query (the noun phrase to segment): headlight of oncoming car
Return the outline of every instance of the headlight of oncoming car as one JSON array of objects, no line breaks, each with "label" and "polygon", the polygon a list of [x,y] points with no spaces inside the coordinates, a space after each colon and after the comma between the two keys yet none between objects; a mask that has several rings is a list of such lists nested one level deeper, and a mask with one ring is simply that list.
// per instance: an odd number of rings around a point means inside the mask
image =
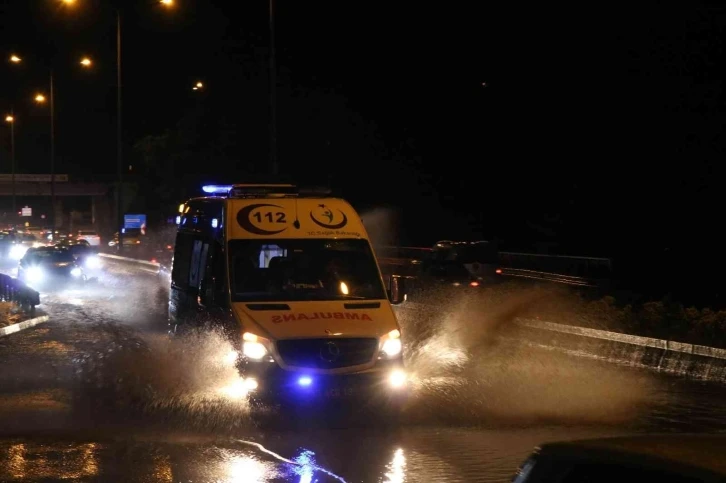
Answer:
[{"label": "headlight of oncoming car", "polygon": [[101,261],[99,257],[95,255],[92,255],[87,257],[85,263],[86,267],[90,269],[96,269],[101,267]]},{"label": "headlight of oncoming car", "polygon": [[401,353],[402,347],[399,330],[393,330],[381,338],[381,358],[392,358],[396,357]]},{"label": "headlight of oncoming car", "polygon": [[33,266],[26,269],[26,277],[27,281],[31,283],[38,282],[43,279],[44,274],[42,268],[37,266]]},{"label": "headlight of oncoming car", "polygon": [[75,267],[72,269],[71,268],[70,274],[74,277],[80,277],[82,274],[81,268]]},{"label": "headlight of oncoming car", "polygon": [[28,249],[29,248],[20,244],[16,244],[11,247],[9,255],[10,255],[10,258],[17,260],[23,258]]},{"label": "headlight of oncoming car", "polygon": [[243,355],[248,358],[254,360],[262,360],[268,353],[267,347],[270,342],[266,339],[247,332],[243,333]]}]

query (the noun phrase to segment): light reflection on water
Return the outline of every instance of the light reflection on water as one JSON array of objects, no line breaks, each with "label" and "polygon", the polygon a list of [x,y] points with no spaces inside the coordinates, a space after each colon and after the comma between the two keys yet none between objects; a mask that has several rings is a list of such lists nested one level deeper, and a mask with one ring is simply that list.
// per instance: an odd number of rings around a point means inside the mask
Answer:
[{"label": "light reflection on water", "polygon": [[247,455],[232,454],[223,456],[223,468],[220,472],[224,477],[223,481],[231,483],[263,483],[277,477],[278,473],[274,465],[270,463],[261,461],[251,456]]},{"label": "light reflection on water", "polygon": [[387,471],[385,474],[385,478],[384,483],[402,483],[406,480],[405,475],[406,460],[403,449],[399,448],[394,453],[393,459],[389,465],[387,465]]}]

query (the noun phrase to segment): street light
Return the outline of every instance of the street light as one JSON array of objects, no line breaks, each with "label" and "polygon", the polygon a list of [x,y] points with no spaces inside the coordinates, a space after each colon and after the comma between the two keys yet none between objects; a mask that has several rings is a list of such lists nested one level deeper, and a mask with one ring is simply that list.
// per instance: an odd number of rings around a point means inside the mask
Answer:
[{"label": "street light", "polygon": [[[121,6],[115,7],[116,17],[116,52],[117,96],[117,124],[116,128],[117,156],[117,174],[118,184],[116,200],[117,224],[119,231],[119,237],[117,248],[120,252],[123,248],[122,233],[121,228],[123,224],[122,201],[123,173],[123,148],[122,141],[123,137],[122,96],[122,23]],[[174,4],[174,0],[158,0],[160,4],[166,7],[172,7]],[[90,67],[92,63],[90,59],[82,59],[81,64],[85,67]],[[73,4],[76,0],[61,0],[67,4]],[[51,105],[52,103],[52,91],[51,93]]]},{"label": "street light", "polygon": [[13,214],[17,213],[16,212],[16,196],[15,173],[15,131],[14,127],[15,125],[15,118],[13,112],[5,117],[5,121],[10,125],[11,137],[11,168],[12,198],[12,206]]},{"label": "street light", "polygon": [[[50,217],[53,234],[55,233],[56,225],[55,208],[56,210],[55,181],[55,121],[54,82],[53,71],[50,69],[49,74],[50,120],[50,150],[51,192],[51,215]],[[46,97],[41,93],[37,93],[34,99],[38,104],[44,104],[46,101]]]},{"label": "street light", "polygon": [[[55,95],[54,76],[52,68],[49,71],[49,81],[50,125],[50,153],[51,187],[51,193],[52,203],[50,221],[54,233],[56,228],[55,211],[55,118]],[[37,93],[34,98],[35,102],[39,104],[44,104],[47,100],[46,96],[41,93]],[[85,67],[90,67],[92,64],[91,58],[85,57],[79,62]],[[16,55],[12,55],[9,60],[14,63],[18,63],[22,60]],[[64,3],[71,4],[76,0],[63,0]]]},{"label": "street light", "polygon": [[[116,22],[117,86],[117,176],[118,180],[117,199],[117,215],[118,237],[117,249],[119,252],[123,251],[123,232],[122,228],[124,224],[122,201],[123,180],[124,166],[123,160],[122,127],[122,32],[122,22],[121,9],[116,7]],[[173,6],[174,0],[159,0],[161,5],[168,7]]]}]

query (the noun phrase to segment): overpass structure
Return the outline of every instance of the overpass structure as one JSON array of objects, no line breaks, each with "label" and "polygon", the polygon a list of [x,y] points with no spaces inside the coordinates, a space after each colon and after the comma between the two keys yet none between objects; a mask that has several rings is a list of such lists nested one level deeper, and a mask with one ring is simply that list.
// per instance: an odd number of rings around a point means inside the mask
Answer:
[{"label": "overpass structure", "polygon": [[0,174],[0,196],[5,197],[13,196],[20,197],[50,197],[55,192],[55,204],[53,208],[55,212],[56,227],[62,227],[64,218],[63,197],[91,197],[91,213],[92,223],[95,225],[99,219],[112,219],[111,208],[108,195],[113,185],[106,183],[72,181],[67,174],[54,174],[55,185],[52,189],[51,174]]}]

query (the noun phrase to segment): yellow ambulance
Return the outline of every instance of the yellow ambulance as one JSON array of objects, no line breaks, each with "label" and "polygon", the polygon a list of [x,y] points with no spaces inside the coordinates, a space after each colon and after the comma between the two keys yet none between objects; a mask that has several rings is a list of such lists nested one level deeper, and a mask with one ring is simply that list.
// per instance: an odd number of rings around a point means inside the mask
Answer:
[{"label": "yellow ambulance", "polygon": [[391,304],[400,304],[405,298],[404,280],[394,277],[384,282],[367,234],[359,215],[346,201],[330,197],[327,190],[308,190],[285,184],[205,186],[204,190],[209,196],[191,199],[179,207],[178,226],[172,269],[169,308],[170,334],[177,335],[192,330],[221,328],[239,351],[238,364],[247,389],[258,396],[301,401],[360,398],[367,400],[378,395],[396,400],[406,392],[407,383],[403,365],[401,331]]}]

